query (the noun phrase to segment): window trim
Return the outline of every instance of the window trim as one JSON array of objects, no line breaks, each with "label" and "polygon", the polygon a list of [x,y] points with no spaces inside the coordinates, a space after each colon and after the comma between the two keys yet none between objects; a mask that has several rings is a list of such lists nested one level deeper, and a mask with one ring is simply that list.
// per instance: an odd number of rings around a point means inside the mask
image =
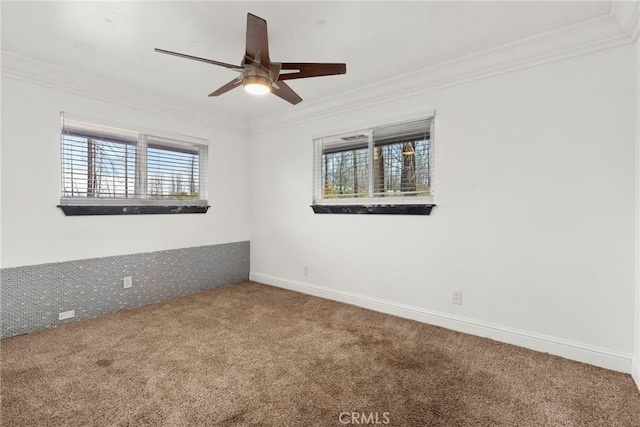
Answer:
[{"label": "window trim", "polygon": [[207,199],[189,199],[185,200],[179,199],[153,199],[131,198],[112,199],[106,198],[88,198],[86,197],[80,198],[60,197],[60,205],[65,206],[162,206],[166,205],[177,206],[202,206],[207,204]]},{"label": "window trim", "polygon": [[[59,143],[60,157],[60,203],[58,207],[67,215],[102,215],[145,214],[206,213],[210,207],[207,200],[208,190],[208,140],[199,138],[151,129],[109,122],[67,113],[61,111],[60,116]],[[137,156],[135,171],[135,197],[64,197],[64,181],[63,138],[65,134],[76,135],[80,137],[87,137],[80,126],[70,132],[66,132],[65,119],[74,122],[98,128],[108,128],[113,129],[114,135],[127,133],[136,135],[136,149],[144,151],[144,155]],[[179,151],[190,152],[198,155],[199,168],[198,185],[199,199],[148,199],[147,164],[149,147]],[[126,143],[122,141],[116,136],[115,141]],[[87,133],[92,133],[90,128]]]},{"label": "window trim", "polygon": [[[357,127],[358,131],[351,127],[347,130],[337,131],[314,136],[313,159],[312,207],[314,213],[367,214],[394,214],[427,215],[431,213],[432,208],[436,206],[434,202],[434,161],[435,143],[434,130],[436,117],[434,109],[422,113],[401,117],[381,123],[376,122]],[[383,197],[376,196],[372,197],[364,197],[322,198],[322,163],[323,147],[319,140],[338,136],[345,137],[352,135],[367,135],[367,149],[373,145],[373,131],[377,128],[411,122],[420,120],[430,120],[430,131],[429,142],[430,146],[429,167],[431,173],[430,180],[431,184],[429,196],[406,197],[402,196],[395,197],[391,196]],[[373,179],[369,179],[369,187],[368,194],[373,194]],[[374,153],[371,149],[368,156],[373,157]],[[374,160],[370,159],[370,165]]]}]

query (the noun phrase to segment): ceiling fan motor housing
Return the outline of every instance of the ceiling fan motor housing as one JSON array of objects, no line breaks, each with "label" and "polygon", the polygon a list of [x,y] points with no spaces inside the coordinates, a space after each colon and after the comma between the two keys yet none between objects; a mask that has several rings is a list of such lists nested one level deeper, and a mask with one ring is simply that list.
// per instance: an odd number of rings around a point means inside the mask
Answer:
[{"label": "ceiling fan motor housing", "polygon": [[269,90],[265,92],[271,91],[271,80],[269,74],[269,72],[265,70],[258,66],[248,66],[244,71],[242,79],[242,83],[245,88],[250,85],[258,85],[264,87]]}]

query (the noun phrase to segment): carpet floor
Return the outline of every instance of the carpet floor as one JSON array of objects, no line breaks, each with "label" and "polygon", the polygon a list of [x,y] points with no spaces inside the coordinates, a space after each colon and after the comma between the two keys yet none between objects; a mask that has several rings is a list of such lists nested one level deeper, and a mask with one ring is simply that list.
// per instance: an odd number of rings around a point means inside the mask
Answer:
[{"label": "carpet floor", "polygon": [[630,376],[545,354],[307,295],[250,282],[245,282],[182,298],[1,341],[1,425],[8,426],[334,426],[355,425],[438,426],[640,426],[640,394]]}]

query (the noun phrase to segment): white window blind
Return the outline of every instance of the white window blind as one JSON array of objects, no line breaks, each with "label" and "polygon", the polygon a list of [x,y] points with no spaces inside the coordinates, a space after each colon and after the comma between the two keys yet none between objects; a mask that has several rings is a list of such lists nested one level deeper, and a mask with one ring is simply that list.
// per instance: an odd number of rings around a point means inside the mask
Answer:
[{"label": "white window blind", "polygon": [[411,196],[430,196],[431,192],[430,147],[431,118],[405,123],[401,123],[377,128],[373,130],[374,184],[373,197],[385,197],[399,195],[404,197]]},{"label": "white window blind", "polygon": [[315,139],[314,170],[314,204],[354,203],[359,204],[412,204],[432,201],[432,150],[433,116],[425,118],[376,127],[348,133],[319,138]]},{"label": "white window blind", "polygon": [[364,134],[350,135],[343,138],[329,138],[325,141],[326,145],[323,148],[321,163],[322,194],[323,198],[355,198],[368,196],[370,179],[369,168],[369,163],[368,135]]},{"label": "white window blind", "polygon": [[199,152],[197,148],[181,147],[175,147],[169,144],[159,144],[154,142],[148,144],[147,157],[147,185],[149,197],[153,199],[198,199],[200,185],[199,174]]},{"label": "white window blind", "polygon": [[134,131],[72,119],[62,114],[61,147],[61,204],[71,205],[78,204],[98,205],[109,204],[137,205],[141,204],[190,205],[206,205],[207,145],[194,142],[194,138],[157,136],[153,133]]}]

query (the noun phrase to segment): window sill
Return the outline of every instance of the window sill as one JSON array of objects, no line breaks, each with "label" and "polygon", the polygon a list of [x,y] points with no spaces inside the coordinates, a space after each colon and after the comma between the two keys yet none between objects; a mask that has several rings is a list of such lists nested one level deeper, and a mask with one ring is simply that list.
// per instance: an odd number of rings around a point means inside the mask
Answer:
[{"label": "window sill", "polygon": [[356,205],[334,204],[332,205],[313,205],[311,206],[315,214],[371,214],[394,215],[430,215],[432,208],[436,206],[435,204],[404,204],[384,205],[380,204],[374,205]]},{"label": "window sill", "polygon": [[126,215],[149,214],[179,214],[206,213],[210,206],[206,205],[58,205],[62,210],[66,216],[101,215]]}]

